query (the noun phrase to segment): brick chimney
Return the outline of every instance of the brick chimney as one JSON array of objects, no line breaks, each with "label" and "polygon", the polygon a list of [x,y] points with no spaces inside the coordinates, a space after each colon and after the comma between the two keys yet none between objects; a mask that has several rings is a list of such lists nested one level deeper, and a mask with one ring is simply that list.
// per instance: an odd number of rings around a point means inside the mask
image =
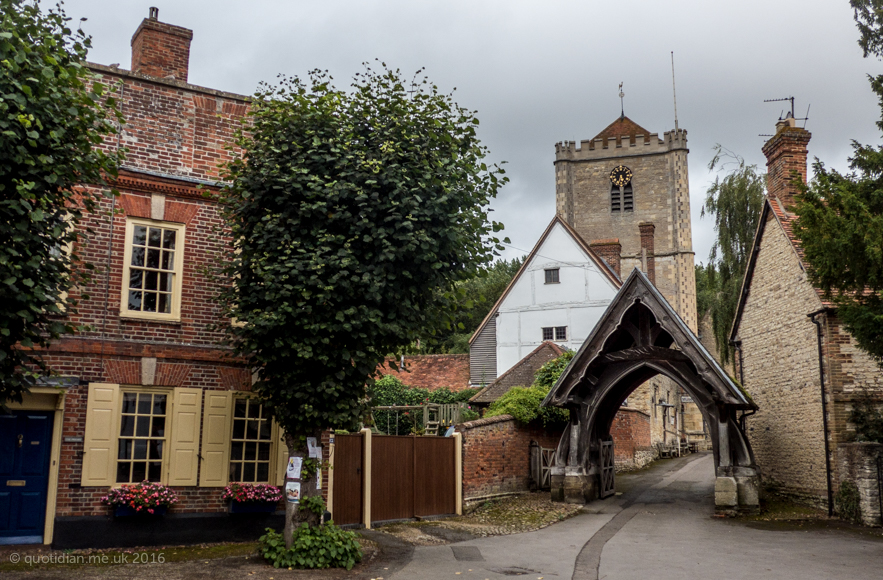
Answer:
[{"label": "brick chimney", "polygon": [[132,38],[132,60],[131,71],[160,78],[172,78],[179,81],[187,82],[188,76],[190,45],[193,34],[192,30],[164,23],[158,21],[158,9],[152,6],[149,10],[149,17],[143,20]]},{"label": "brick chimney", "polygon": [[621,280],[621,245],[618,238],[595,240],[590,243],[591,249],[610,266],[610,267]]},{"label": "brick chimney", "polygon": [[655,284],[655,224],[646,222],[639,224],[642,264],[644,272],[647,276],[651,283]]},{"label": "brick chimney", "polygon": [[762,150],[767,159],[767,188],[769,197],[777,199],[783,210],[790,211],[795,204],[794,196],[798,191],[792,181],[793,172],[797,172],[805,184],[807,177],[807,145],[811,137],[811,133],[801,128],[796,127],[795,119],[789,113],[786,118],[778,121],[776,125],[776,134],[765,143]]}]

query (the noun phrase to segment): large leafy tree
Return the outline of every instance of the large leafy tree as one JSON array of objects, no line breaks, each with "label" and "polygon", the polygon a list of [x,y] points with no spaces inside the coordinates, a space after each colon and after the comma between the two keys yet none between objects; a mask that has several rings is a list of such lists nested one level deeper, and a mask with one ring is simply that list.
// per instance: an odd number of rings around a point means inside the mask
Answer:
[{"label": "large leafy tree", "polygon": [[[717,144],[714,157],[709,164],[709,170],[719,169],[725,173],[722,178],[719,174],[707,190],[702,215],[709,214],[714,217],[716,238],[709,255],[709,263],[704,271],[702,280],[697,276],[697,283],[701,282],[702,301],[711,310],[712,322],[716,345],[722,361],[726,363],[732,360],[732,351],[728,338],[737,308],[743,276],[749,260],[753,241],[762,209],[765,189],[765,176],[753,165],[749,165],[739,156]],[[700,310],[699,317],[706,313]]]},{"label": "large leafy tree", "polygon": [[[426,80],[407,81],[384,66],[378,73],[370,68],[356,76],[348,92],[335,88],[329,76],[316,70],[306,79],[285,79],[275,86],[262,86],[255,98],[249,126],[237,141],[246,153],[227,167],[226,216],[233,251],[225,273],[230,287],[223,296],[232,320],[228,333],[237,352],[258,372],[254,389],[284,429],[292,456],[305,456],[305,438],[328,428],[355,428],[365,411],[365,392],[385,354],[398,351],[451,324],[456,283],[474,276],[501,248],[493,234],[503,226],[488,220],[487,206],[506,179],[501,168],[484,163],[487,152],[476,137],[478,119]],[[297,522],[314,523],[312,512],[289,505],[287,531]],[[315,495],[314,461],[306,460],[301,495]]]},{"label": "large leafy tree", "polygon": [[[868,146],[853,142],[853,154],[849,161],[850,173],[842,174],[826,167],[818,159],[814,164],[815,177],[807,187],[801,183],[802,195],[796,210],[798,218],[794,231],[801,243],[811,279],[837,306],[837,314],[860,346],[879,361],[883,361],[883,219],[883,147]],[[883,57],[883,0],[851,0],[860,34],[859,44],[866,56]],[[883,75],[869,76],[872,90],[877,94],[883,111]],[[876,125],[883,131],[883,118]]]},{"label": "large leafy tree", "polygon": [[76,308],[76,303],[66,297],[68,288],[77,281],[71,267],[78,257],[67,250],[83,232],[78,226],[83,212],[94,210],[97,200],[95,191],[74,187],[80,183],[102,184],[107,175],[115,175],[117,160],[100,149],[103,138],[115,132],[116,118],[113,99],[103,97],[103,86],[96,82],[89,84],[85,60],[91,40],[80,31],[73,32],[61,8],[43,13],[38,2],[19,0],[0,0],[0,402],[19,401],[37,376],[49,370],[34,347],[47,346],[51,340],[75,329],[59,315]]}]

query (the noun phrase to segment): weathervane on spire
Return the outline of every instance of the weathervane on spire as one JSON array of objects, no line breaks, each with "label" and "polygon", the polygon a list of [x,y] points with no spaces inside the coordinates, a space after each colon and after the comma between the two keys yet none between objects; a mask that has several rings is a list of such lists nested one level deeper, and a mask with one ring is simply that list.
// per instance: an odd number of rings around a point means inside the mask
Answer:
[{"label": "weathervane on spire", "polygon": [[624,119],[624,104],[623,100],[624,96],[624,93],[622,89],[623,88],[623,84],[622,81],[619,85],[619,96],[621,100],[621,119]]}]

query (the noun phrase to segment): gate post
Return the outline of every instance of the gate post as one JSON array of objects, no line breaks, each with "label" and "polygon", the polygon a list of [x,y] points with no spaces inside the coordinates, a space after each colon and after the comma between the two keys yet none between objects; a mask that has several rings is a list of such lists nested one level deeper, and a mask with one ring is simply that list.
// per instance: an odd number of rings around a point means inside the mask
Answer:
[{"label": "gate post", "polygon": [[456,515],[462,515],[463,511],[463,478],[462,455],[462,434],[458,432],[453,433],[454,447],[454,462],[455,484],[455,511]]},{"label": "gate post", "polygon": [[363,484],[362,488],[363,494],[363,522],[366,529],[371,529],[371,475],[372,469],[371,446],[371,438],[372,434],[370,428],[363,428],[360,432],[363,438],[363,458],[362,462],[363,476]]}]

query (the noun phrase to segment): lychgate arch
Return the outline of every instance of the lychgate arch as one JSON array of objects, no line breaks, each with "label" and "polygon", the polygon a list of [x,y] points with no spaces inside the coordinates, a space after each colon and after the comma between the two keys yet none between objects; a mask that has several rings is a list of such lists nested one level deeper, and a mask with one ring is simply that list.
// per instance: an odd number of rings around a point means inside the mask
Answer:
[{"label": "lychgate arch", "polygon": [[580,503],[598,498],[600,487],[602,443],[609,440],[611,424],[622,403],[635,388],[656,375],[664,375],[675,382],[690,394],[704,416],[712,440],[716,473],[715,502],[720,511],[753,511],[759,507],[760,475],[749,443],[739,424],[738,414],[758,408],[724,371],[644,274],[635,268],[595,328],[543,402],[542,406],[558,406],[570,409],[570,422],[558,445],[556,466],[552,472],[552,500]]}]

